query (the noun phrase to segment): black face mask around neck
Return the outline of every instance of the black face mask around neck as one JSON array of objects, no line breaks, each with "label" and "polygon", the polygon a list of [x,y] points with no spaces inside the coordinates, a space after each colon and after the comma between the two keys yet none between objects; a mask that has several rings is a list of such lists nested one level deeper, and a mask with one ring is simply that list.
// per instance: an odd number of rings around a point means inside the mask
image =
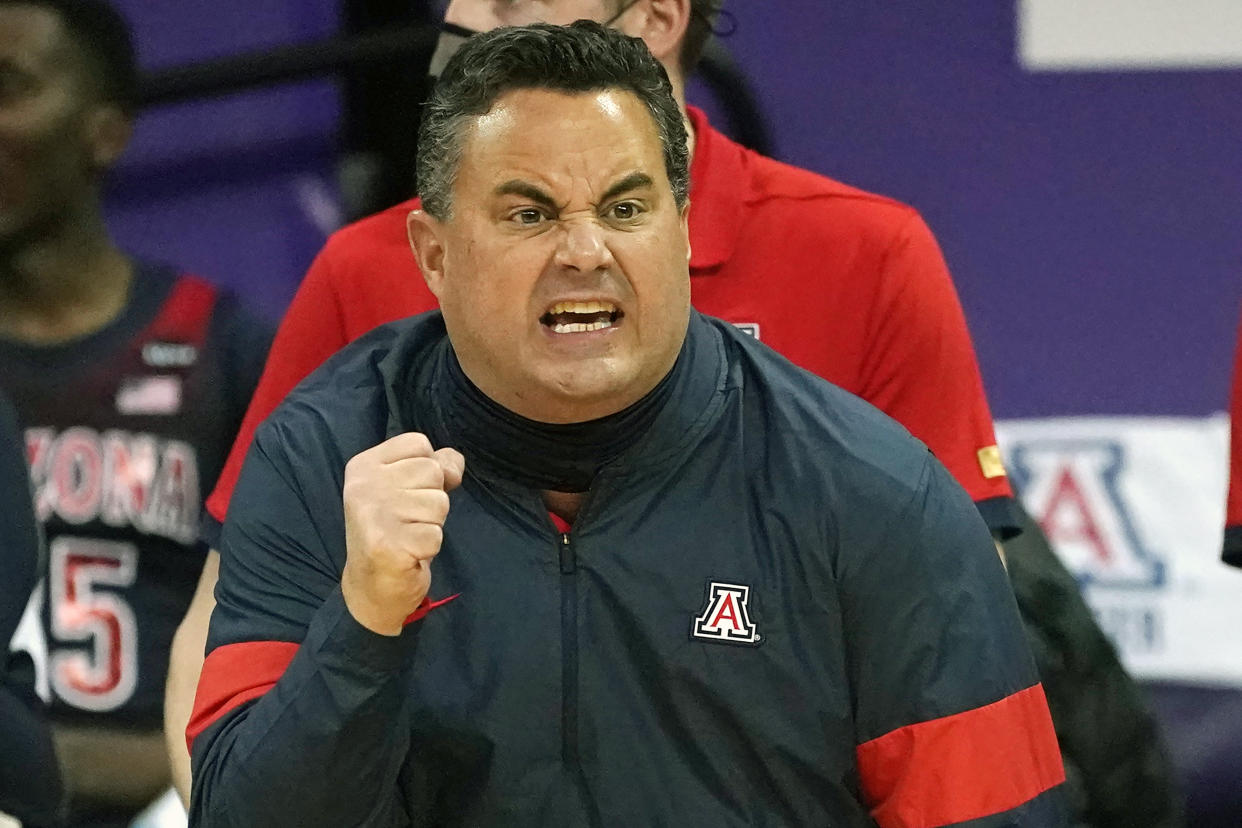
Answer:
[{"label": "black face mask around neck", "polygon": [[451,348],[447,348],[442,371],[445,398],[444,415],[451,425],[456,447],[467,458],[467,468],[475,461],[497,473],[500,477],[535,489],[571,493],[587,492],[599,469],[642,440],[671,396],[677,379],[686,370],[686,349],[684,345],[673,368],[649,393],[626,409],[602,418],[581,423],[551,424],[527,419],[501,406],[478,389],[465,374]]}]

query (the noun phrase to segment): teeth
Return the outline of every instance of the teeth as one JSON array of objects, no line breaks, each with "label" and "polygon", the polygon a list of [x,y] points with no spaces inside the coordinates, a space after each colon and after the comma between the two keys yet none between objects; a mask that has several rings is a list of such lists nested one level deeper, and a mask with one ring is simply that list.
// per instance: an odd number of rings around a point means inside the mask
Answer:
[{"label": "teeth", "polygon": [[596,301],[586,302],[557,302],[549,310],[550,314],[571,313],[578,313],[582,314],[589,313],[607,312],[611,313],[616,311],[616,307],[612,303]]},{"label": "teeth", "polygon": [[593,331],[607,328],[612,326],[612,321],[604,319],[590,324],[577,323],[561,324],[563,323],[554,324],[552,328],[555,333],[569,333]]}]

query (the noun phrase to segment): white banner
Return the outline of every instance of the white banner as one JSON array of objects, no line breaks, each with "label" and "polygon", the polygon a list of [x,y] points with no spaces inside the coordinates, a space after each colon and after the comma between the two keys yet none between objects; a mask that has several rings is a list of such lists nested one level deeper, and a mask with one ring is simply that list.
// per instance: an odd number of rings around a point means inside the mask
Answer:
[{"label": "white banner", "polygon": [[1136,677],[1242,686],[1242,572],[1220,563],[1227,465],[1228,420],[1223,414],[1207,418],[1082,417],[998,421],[997,432],[1006,467],[1028,510],[1044,529],[1059,555],[1078,579],[1102,627],[1115,641],[1126,665]]},{"label": "white banner", "polygon": [[1017,6],[1017,40],[1019,64],[1029,71],[1120,71],[1187,69],[1227,69],[1242,66],[1242,3],[1233,0],[1020,0]]}]

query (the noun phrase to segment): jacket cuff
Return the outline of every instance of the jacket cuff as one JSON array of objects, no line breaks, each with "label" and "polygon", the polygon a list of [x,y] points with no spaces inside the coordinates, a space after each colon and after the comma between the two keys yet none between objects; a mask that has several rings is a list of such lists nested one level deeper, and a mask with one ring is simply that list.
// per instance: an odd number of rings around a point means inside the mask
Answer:
[{"label": "jacket cuff", "polygon": [[1229,565],[1242,568],[1242,525],[1226,526],[1223,542],[1222,560]]},{"label": "jacket cuff", "polygon": [[387,636],[371,631],[355,619],[346,606],[339,584],[329,595],[314,617],[307,631],[305,646],[311,647],[320,660],[346,667],[357,668],[370,673],[387,675],[400,668],[405,657],[417,636],[418,625],[407,626],[399,636]]},{"label": "jacket cuff", "polygon": [[222,529],[222,523],[214,518],[208,511],[204,509],[199,524],[199,538],[209,549],[219,551],[220,549],[220,540]]},{"label": "jacket cuff", "polygon": [[994,537],[1006,542],[1022,533],[1022,526],[1021,513],[1014,499],[1008,496],[1000,496],[979,500],[974,503]]}]

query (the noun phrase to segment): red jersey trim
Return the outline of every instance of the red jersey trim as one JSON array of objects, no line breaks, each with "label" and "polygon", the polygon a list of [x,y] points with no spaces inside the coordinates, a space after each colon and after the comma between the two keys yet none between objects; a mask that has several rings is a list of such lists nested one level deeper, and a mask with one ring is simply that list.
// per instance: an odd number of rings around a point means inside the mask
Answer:
[{"label": "red jersey trim", "polygon": [[903,727],[858,746],[857,755],[865,801],[871,806],[871,814],[881,828],[930,828],[977,819],[1016,807],[1066,780],[1043,688],[1037,684],[994,703],[957,714]]},{"label": "red jersey trim", "polygon": [[[224,645],[213,650],[205,659],[196,694],[193,712],[186,729],[187,748],[192,752],[194,740],[222,716],[243,704],[266,694],[281,677],[295,656],[300,644],[292,642],[256,641]],[[421,619],[433,610],[458,598],[459,593],[436,601],[426,597],[417,609],[402,622],[407,625]]]},{"label": "red jersey trim", "polygon": [[169,340],[176,342],[201,346],[205,343],[212,314],[218,295],[217,288],[202,278],[191,275],[182,275],[176,280],[158,314],[139,339]]}]

